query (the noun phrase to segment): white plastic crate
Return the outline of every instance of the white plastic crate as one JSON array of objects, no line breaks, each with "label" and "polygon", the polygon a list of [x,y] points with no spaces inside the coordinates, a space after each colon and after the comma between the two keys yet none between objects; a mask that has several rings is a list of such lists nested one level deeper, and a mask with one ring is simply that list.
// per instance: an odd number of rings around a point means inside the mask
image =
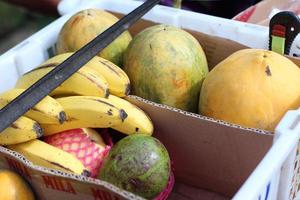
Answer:
[{"label": "white plastic crate", "polygon": [[300,108],[296,111],[288,111],[276,128],[275,132],[274,143],[272,147],[260,163],[235,196],[233,200],[252,199],[276,199],[281,200],[290,199],[291,188],[293,183],[292,179],[294,175],[294,165],[297,153],[298,144],[300,133]]},{"label": "white plastic crate", "polygon": [[[244,200],[277,199],[281,200],[290,199],[290,193],[292,186],[295,182],[293,179],[294,171],[294,163],[297,152],[298,141],[300,137],[300,110],[288,112],[277,127],[275,133],[274,144],[254,171],[235,196],[233,200]],[[1,56],[0,57],[0,72],[1,76],[0,83],[0,92],[4,91],[14,86],[16,81],[19,76],[35,67],[48,58],[49,53],[57,38],[59,31],[66,20],[75,12],[83,8],[96,7],[111,11],[125,14],[138,6],[141,2],[134,1],[106,0],[92,0],[88,1],[78,0],[63,0],[59,6],[59,12],[65,15],[19,44]],[[254,48],[266,48],[268,44],[267,38],[268,33],[267,28],[255,25],[251,25],[201,14],[171,8],[162,6],[155,6],[144,18],[154,22],[171,24],[180,27],[234,40]]]},{"label": "white plastic crate", "polygon": [[[165,23],[179,27],[197,31],[233,40],[250,47],[255,48],[268,48],[268,32],[266,27],[235,21],[228,20],[223,18],[215,17],[185,10],[181,10],[164,6],[157,6],[147,14],[146,14],[144,18],[161,23]],[[141,1],[127,0],[75,0],[63,0],[59,5],[58,9],[59,13],[63,15],[83,8],[94,7],[98,7],[112,11],[123,13],[127,13],[142,3]]]},{"label": "white plastic crate", "polygon": [[[165,23],[188,29],[194,30],[208,34],[233,40],[252,48],[262,48],[267,49],[269,41],[269,31],[268,27],[236,21],[226,19],[218,17],[210,16],[204,14],[162,6],[155,6],[157,7],[150,12],[145,17],[145,19],[151,19],[161,23]],[[141,1],[131,0],[62,0],[58,7],[59,13],[63,15],[84,8],[97,6],[102,8],[123,13],[127,13],[135,7],[141,4]],[[300,36],[297,36],[291,48],[290,55],[296,54],[300,55]]]}]

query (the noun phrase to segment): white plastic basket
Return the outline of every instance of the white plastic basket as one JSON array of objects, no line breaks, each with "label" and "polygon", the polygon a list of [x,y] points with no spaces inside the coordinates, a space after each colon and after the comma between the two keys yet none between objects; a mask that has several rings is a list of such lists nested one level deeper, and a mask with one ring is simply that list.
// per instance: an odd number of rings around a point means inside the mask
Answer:
[{"label": "white plastic basket", "polygon": [[284,117],[276,128],[275,132],[274,143],[271,148],[260,163],[235,196],[233,200],[252,199],[276,199],[280,200],[291,199],[298,199],[293,196],[293,192],[297,193],[297,191],[291,191],[292,186],[296,184],[292,180],[295,175],[294,171],[296,167],[294,164],[298,153],[297,150],[300,133],[300,109],[296,111],[288,111]]},{"label": "white plastic basket", "polygon": [[[181,10],[164,6],[157,6],[156,9],[152,10],[149,14],[145,16],[146,19],[150,19],[184,28],[201,32],[207,34],[221,37],[235,41],[252,48],[260,48],[267,49],[269,42],[269,31],[268,27],[236,21],[221,18],[184,10]],[[59,13],[63,15],[84,8],[96,6],[112,11],[116,11],[124,13],[127,13],[142,2],[134,0],[62,0],[58,8]],[[290,55],[300,55],[300,35],[298,35],[291,46]]]},{"label": "white plastic basket", "polygon": [[[298,142],[300,135],[300,110],[288,112],[277,127],[275,133],[274,144],[252,174],[234,197],[234,200],[244,200],[277,199],[281,200],[294,199],[293,194],[298,190],[294,188],[298,183],[294,171],[294,163],[296,159]],[[81,0],[63,0],[59,6],[59,12],[65,15],[19,44],[1,56],[0,57],[0,72],[1,76],[0,83],[0,92],[1,92],[13,87],[18,77],[41,63],[48,58],[49,53],[57,38],[59,31],[66,20],[75,12],[83,8],[96,7],[119,13],[127,13],[142,3],[137,1],[103,0],[93,0],[87,1]],[[264,27],[242,23],[192,12],[180,10],[162,6],[155,6],[144,18],[153,22],[171,24],[180,27],[234,40],[254,48],[266,48],[268,45],[268,30]]]},{"label": "white plastic basket", "polygon": [[[173,25],[179,27],[197,31],[233,40],[250,47],[255,48],[268,48],[268,31],[267,27],[244,23],[243,22],[228,20],[223,18],[215,17],[185,10],[181,10],[164,6],[156,6],[154,10],[153,8],[149,13],[145,15],[144,19],[152,19],[150,20]],[[64,0],[59,4],[58,9],[59,13],[63,15],[76,11],[83,8],[94,7],[98,7],[112,11],[124,13],[127,13],[142,3],[141,1],[127,0]]]}]

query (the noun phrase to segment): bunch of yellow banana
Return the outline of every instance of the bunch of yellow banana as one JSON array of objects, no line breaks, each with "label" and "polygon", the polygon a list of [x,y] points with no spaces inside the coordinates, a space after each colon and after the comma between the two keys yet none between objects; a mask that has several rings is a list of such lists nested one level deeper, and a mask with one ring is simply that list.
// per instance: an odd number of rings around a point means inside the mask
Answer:
[{"label": "bunch of yellow banana", "polygon": [[[66,119],[66,115],[64,111],[62,106],[53,98],[49,96],[47,96],[37,104],[24,115],[17,120],[9,127],[3,131],[0,135],[0,145],[5,145],[16,144],[24,142],[41,137],[45,134],[44,133],[40,125],[42,123],[49,124],[47,123],[54,124],[59,124],[63,123]],[[24,92],[24,89],[12,89],[0,94],[0,109],[6,105],[23,92]]]},{"label": "bunch of yellow banana", "polygon": [[[87,174],[87,171],[78,159],[67,153],[38,139],[43,136],[51,135],[66,130],[78,128],[112,128],[126,134],[131,134],[142,133],[150,135],[153,133],[153,125],[149,117],[140,109],[123,98],[130,93],[130,82],[125,72],[114,64],[102,58],[96,56],[94,58],[47,96],[0,134],[0,145],[5,145],[9,148],[22,154],[35,164],[46,167],[79,174]],[[15,88],[0,94],[0,108],[4,106],[15,98],[51,70],[67,58],[73,53],[65,53],[51,58],[36,68],[25,74],[18,80]]]},{"label": "bunch of yellow banana", "polygon": [[41,124],[45,135],[51,135],[69,129],[89,127],[89,128],[108,127],[115,129],[122,133],[129,134],[142,133],[151,135],[153,132],[153,125],[149,117],[140,109],[134,105],[127,101],[123,99],[113,95],[109,95],[109,97],[105,98],[93,96],[71,96],[58,98],[56,99],[62,106],[67,115],[67,119],[65,123],[61,124]]},{"label": "bunch of yellow banana", "polygon": [[[120,97],[123,97],[129,94],[130,90],[130,82],[128,77],[124,71],[114,64],[100,57],[96,56],[57,88],[49,95],[57,95],[61,96],[70,95],[87,95],[94,96],[107,97],[110,93]],[[64,53],[51,58],[45,62],[40,66],[25,74],[19,79],[16,85],[17,88],[27,88],[42,77],[56,66],[73,54],[71,53]]]},{"label": "bunch of yellow banana", "polygon": [[[52,134],[65,130],[76,128],[101,128],[110,127],[126,134],[142,133],[151,135],[153,131],[153,124],[147,115],[141,110],[129,102],[121,98],[129,94],[130,90],[130,82],[128,77],[122,69],[109,61],[95,55],[95,57],[52,92],[50,96],[56,98],[57,103],[63,107],[68,119],[61,124],[38,121],[41,125],[46,136]],[[17,81],[16,88],[21,88],[25,89],[29,87],[34,83],[59,64],[73,54],[71,53],[64,53],[51,58],[38,67],[25,74]]]}]

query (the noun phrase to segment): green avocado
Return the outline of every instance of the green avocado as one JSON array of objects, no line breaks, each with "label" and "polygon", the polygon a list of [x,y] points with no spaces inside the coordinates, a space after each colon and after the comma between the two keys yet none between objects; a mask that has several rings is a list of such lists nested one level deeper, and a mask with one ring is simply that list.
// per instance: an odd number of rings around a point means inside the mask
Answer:
[{"label": "green avocado", "polygon": [[104,163],[100,170],[99,179],[109,182],[123,189],[148,199],[152,199],[158,195],[167,185],[170,172],[170,160],[168,152],[162,143],[157,139],[148,135],[138,134],[133,135],[129,135],[118,142],[111,150],[109,154],[104,161]]}]

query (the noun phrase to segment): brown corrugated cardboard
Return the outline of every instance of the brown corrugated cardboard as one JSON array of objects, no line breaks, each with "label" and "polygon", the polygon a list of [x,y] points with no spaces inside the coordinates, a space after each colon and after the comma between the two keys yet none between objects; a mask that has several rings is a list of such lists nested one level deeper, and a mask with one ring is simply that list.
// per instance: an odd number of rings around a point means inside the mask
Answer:
[{"label": "brown corrugated cardboard", "polygon": [[225,195],[231,197],[245,180],[271,146],[272,142],[272,135],[249,129],[249,130],[244,129],[229,124],[225,122],[215,120],[194,114],[185,112],[165,106],[160,106],[157,104],[143,100],[137,97],[131,97],[130,101],[139,106],[149,114],[155,126],[155,132],[154,136],[160,139],[166,146],[174,163],[176,181]]},{"label": "brown corrugated cardboard", "polygon": [[[155,132],[154,136],[160,139],[167,148],[171,156],[173,163],[176,184],[172,193],[170,199],[182,200],[187,199],[222,200],[231,198],[255,168],[272,145],[273,137],[271,133],[260,130],[248,129],[221,121],[190,113],[148,101],[135,96],[129,96],[128,100],[135,104],[149,114],[155,126]],[[3,147],[0,147],[0,168],[9,168],[14,169],[23,175],[31,184],[40,199],[46,200],[55,199],[91,199],[98,200],[138,199],[138,197],[125,191],[119,189],[110,184],[94,179],[82,177],[34,166],[22,157]],[[190,31],[199,41],[204,48],[211,68],[225,58],[235,51],[246,47],[229,40],[222,39],[196,32]],[[131,33],[135,34],[154,23],[141,20],[130,29]]]},{"label": "brown corrugated cardboard", "polygon": [[3,147],[0,147],[0,168],[4,168],[11,169],[17,172],[29,182],[36,194],[38,199],[44,200],[61,199],[70,199],[74,200],[91,199],[105,199],[109,200],[130,199],[143,199],[136,196],[125,191],[119,189],[108,183],[101,181],[97,179],[88,178],[83,176],[71,174],[66,173],[33,165],[30,161],[26,160],[23,156],[17,153],[7,149]]}]

